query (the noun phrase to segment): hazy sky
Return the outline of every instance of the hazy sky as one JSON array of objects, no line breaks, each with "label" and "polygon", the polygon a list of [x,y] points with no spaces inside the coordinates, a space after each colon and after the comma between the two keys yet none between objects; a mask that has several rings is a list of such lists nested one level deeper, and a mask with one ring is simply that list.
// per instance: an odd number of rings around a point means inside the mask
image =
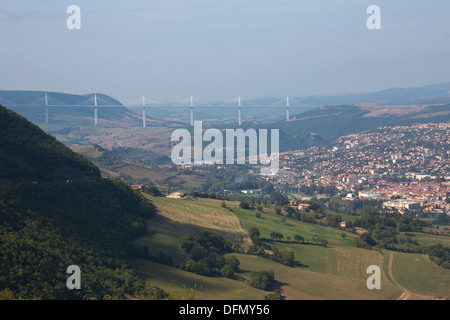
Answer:
[{"label": "hazy sky", "polygon": [[[304,96],[318,94],[347,93],[373,91],[393,87],[410,87],[450,81],[450,0],[319,0],[134,0],[128,1],[82,0],[1,0],[0,8],[0,89],[43,90],[82,94],[96,92],[108,94],[126,103],[144,94],[157,101],[179,101],[191,94],[202,100],[230,100],[240,94],[248,98],[271,95]],[[366,27],[367,7],[374,4],[381,8],[381,30],[370,30]],[[67,7],[74,4],[81,8],[81,30],[67,30]]]}]

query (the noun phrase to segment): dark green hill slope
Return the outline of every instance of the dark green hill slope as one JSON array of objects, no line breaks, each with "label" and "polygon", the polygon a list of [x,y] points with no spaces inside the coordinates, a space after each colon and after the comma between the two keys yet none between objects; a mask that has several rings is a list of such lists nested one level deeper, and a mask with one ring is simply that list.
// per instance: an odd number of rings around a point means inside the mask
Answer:
[{"label": "dark green hill slope", "polygon": [[36,181],[47,180],[57,181],[78,180],[95,180],[100,178],[100,172],[95,166],[82,156],[75,153],[58,141],[53,137],[48,135],[35,125],[27,121],[26,119],[12,111],[0,106],[0,126],[2,134],[0,136],[0,182]]},{"label": "dark green hill slope", "polygon": [[[155,207],[124,183],[100,178],[98,168],[81,156],[73,152],[15,113],[0,107],[0,125],[2,132],[0,147],[0,173],[8,183],[0,186],[0,298],[8,290],[8,297],[29,299],[35,298],[48,299],[84,299],[123,298],[128,294],[135,294],[142,284],[128,260],[133,250],[128,244],[130,240],[146,231],[145,220],[151,217]],[[69,290],[65,283],[69,276],[66,271],[69,265],[78,265],[81,270],[81,290]],[[30,177],[38,180],[31,183],[27,181]]]}]

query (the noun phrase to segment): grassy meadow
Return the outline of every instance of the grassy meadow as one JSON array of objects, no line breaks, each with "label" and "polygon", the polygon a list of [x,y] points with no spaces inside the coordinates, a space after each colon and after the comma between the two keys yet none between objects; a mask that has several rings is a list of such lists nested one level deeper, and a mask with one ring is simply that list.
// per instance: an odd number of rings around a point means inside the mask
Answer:
[{"label": "grassy meadow", "polygon": [[[416,299],[428,299],[448,297],[450,282],[450,270],[441,268],[429,260],[426,255],[401,253],[384,250],[380,252],[361,249],[353,246],[353,238],[357,235],[342,229],[308,223],[275,214],[275,206],[265,206],[260,216],[256,217],[257,210],[240,209],[238,201],[226,201],[227,209],[221,206],[222,200],[206,199],[172,199],[145,195],[155,204],[158,211],[157,217],[148,221],[148,233],[135,243],[148,247],[150,255],[155,255],[160,251],[171,255],[176,262],[184,262],[187,258],[180,246],[184,236],[199,230],[206,230],[218,233],[230,240],[248,246],[252,244],[246,232],[254,226],[260,231],[260,237],[273,248],[293,251],[296,262],[296,267],[289,267],[269,259],[252,255],[230,253],[240,260],[240,272],[235,279],[202,276],[164,265],[142,259],[136,261],[139,272],[153,284],[172,292],[180,292],[188,288],[202,288],[198,291],[200,299],[217,299],[244,300],[263,299],[269,292],[263,291],[250,287],[245,281],[251,271],[274,270],[276,282],[269,291],[280,290],[284,299],[307,300],[319,299],[384,300],[393,300],[401,298]],[[365,272],[369,265],[381,266],[381,290],[369,290],[366,285],[366,280],[371,275]],[[441,243],[448,245],[449,238],[429,234],[415,233],[414,238],[422,245]],[[328,240],[328,246],[324,247],[312,244],[311,239],[314,235]],[[283,241],[272,241],[269,234],[275,231],[284,235]],[[305,243],[296,243],[293,237],[297,234],[303,236]]]}]

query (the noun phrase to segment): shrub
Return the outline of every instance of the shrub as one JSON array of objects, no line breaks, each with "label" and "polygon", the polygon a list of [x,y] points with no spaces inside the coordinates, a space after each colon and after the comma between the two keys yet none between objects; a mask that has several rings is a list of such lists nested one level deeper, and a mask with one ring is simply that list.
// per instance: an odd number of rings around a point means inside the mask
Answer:
[{"label": "shrub", "polygon": [[267,271],[254,271],[250,272],[249,279],[249,285],[255,288],[262,290],[267,290],[273,283],[275,279],[274,274],[275,273],[271,270]]}]

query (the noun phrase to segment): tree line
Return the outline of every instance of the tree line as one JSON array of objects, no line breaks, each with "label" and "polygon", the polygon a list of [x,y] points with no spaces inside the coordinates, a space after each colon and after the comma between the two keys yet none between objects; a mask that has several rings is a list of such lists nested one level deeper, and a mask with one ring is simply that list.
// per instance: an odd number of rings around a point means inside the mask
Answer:
[{"label": "tree line", "polygon": [[[134,253],[133,248],[129,245],[130,241],[146,231],[146,220],[153,216],[155,209],[151,203],[144,199],[127,185],[119,181],[105,180],[94,182],[78,182],[68,183],[50,182],[35,184],[22,184],[0,188],[0,288],[9,289],[15,299],[122,299],[127,295],[134,295],[143,284],[128,260]],[[70,265],[78,265],[82,271],[82,290],[68,290],[66,286],[66,268]]]}]

